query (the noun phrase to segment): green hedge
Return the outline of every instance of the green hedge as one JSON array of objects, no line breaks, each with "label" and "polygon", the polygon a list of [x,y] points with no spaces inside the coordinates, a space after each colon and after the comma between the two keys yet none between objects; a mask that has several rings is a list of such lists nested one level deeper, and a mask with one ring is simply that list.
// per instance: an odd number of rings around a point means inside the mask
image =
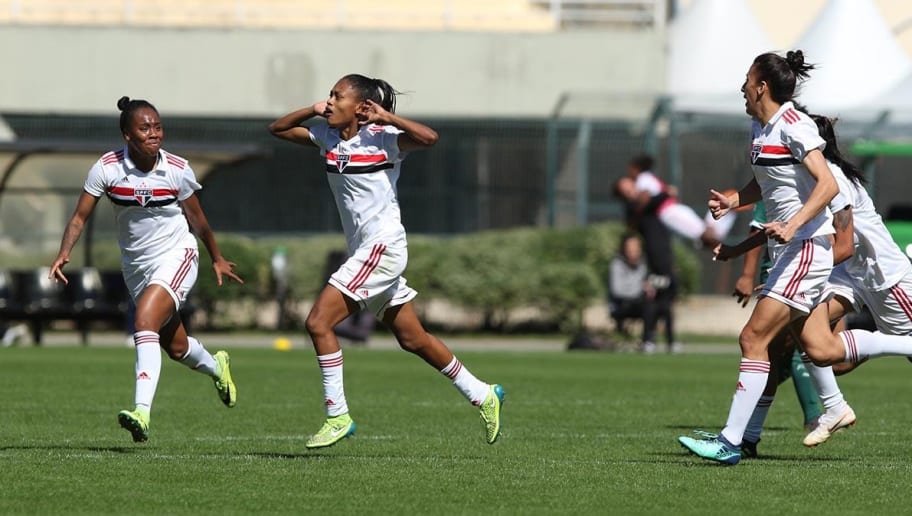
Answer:
[{"label": "green hedge", "polygon": [[[510,328],[508,316],[511,310],[522,307],[535,307],[541,311],[541,326],[571,331],[579,327],[582,310],[604,297],[610,261],[617,251],[622,226],[613,222],[569,229],[517,229],[485,232],[449,237],[409,236],[409,263],[405,274],[410,284],[420,292],[418,303],[433,299],[442,299],[484,315],[484,327],[478,330],[503,331]],[[292,301],[311,301],[326,283],[326,258],[330,251],[346,249],[342,235],[323,235],[308,237],[251,239],[220,233],[218,240],[223,256],[238,264],[237,271],[246,281],[243,286],[230,283],[217,288],[206,251],[201,248],[201,267],[193,298],[198,307],[211,313],[219,308],[219,303],[242,300],[263,301],[273,297],[269,258],[278,245],[286,249],[290,269]],[[674,250],[681,281],[681,294],[693,292],[699,283],[699,265],[693,250],[683,245],[676,245]],[[119,255],[115,242],[98,240],[93,247],[93,261],[98,268],[119,269]],[[49,264],[53,256],[39,261]]]}]

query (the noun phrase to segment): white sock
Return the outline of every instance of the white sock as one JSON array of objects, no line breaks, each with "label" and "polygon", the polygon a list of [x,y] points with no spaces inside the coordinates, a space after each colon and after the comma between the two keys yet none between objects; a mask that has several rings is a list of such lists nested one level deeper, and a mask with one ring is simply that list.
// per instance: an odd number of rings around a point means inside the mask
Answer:
[{"label": "white sock", "polygon": [[136,353],[135,371],[136,375],[135,392],[135,406],[150,412],[160,374],[162,360],[158,333],[150,331],[139,331],[133,334]]},{"label": "white sock", "polygon": [[180,358],[180,362],[190,368],[208,375],[214,378],[218,378],[220,374],[218,370],[218,365],[214,358],[196,338],[188,336],[188,350],[184,356]]},{"label": "white sock", "polygon": [[761,397],[766,385],[769,374],[770,362],[741,358],[738,381],[726,424],[720,434],[730,443],[739,447],[749,420]]},{"label": "white sock", "polygon": [[850,330],[839,333],[843,341],[845,352],[844,361],[857,363],[871,357],[890,356],[912,356],[912,337],[903,335],[888,335],[881,333],[862,330]]},{"label": "white sock", "polygon": [[453,380],[454,385],[473,405],[478,406],[483,402],[489,391],[489,385],[479,380],[454,356],[451,362],[440,371],[446,376]]},{"label": "white sock", "polygon": [[755,443],[759,441],[762,432],[762,428],[770,408],[774,400],[774,396],[762,395],[759,400],[749,420],[743,436],[743,440],[748,440]]},{"label": "white sock", "polygon": [[824,410],[827,410],[842,405],[845,401],[837,382],[831,366],[824,367],[816,366],[810,359],[807,354],[802,352],[801,357],[821,400]]},{"label": "white sock", "polygon": [[344,392],[343,379],[343,362],[342,351],[340,350],[332,354],[316,356],[321,370],[323,382],[325,408],[328,416],[332,417],[348,413],[348,408]]}]

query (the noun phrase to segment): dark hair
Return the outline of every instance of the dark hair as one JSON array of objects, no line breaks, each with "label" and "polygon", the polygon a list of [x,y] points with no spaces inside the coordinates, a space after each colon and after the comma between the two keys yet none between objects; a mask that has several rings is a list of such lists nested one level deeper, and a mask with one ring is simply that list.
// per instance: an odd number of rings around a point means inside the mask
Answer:
[{"label": "dark hair", "polygon": [[762,54],[756,57],[753,64],[758,80],[766,82],[769,86],[771,98],[777,103],[782,104],[793,99],[796,94],[796,87],[799,82],[808,78],[810,70],[816,69],[814,65],[805,63],[803,52],[799,50],[787,51],[786,58],[771,52]]},{"label": "dark hair", "polygon": [[640,154],[635,156],[631,159],[629,164],[634,167],[641,171],[651,171],[655,165],[654,160],[652,156],[648,154]]},{"label": "dark hair", "polygon": [[827,160],[840,167],[847,178],[858,185],[865,184],[867,181],[862,172],[855,164],[847,160],[841,153],[838,146],[834,128],[835,121],[825,116],[814,114],[809,115],[817,125],[819,134],[825,140],[826,145],[823,151],[823,155]]},{"label": "dark hair", "polygon": [[132,100],[126,96],[122,96],[117,102],[117,108],[121,111],[120,118],[120,128],[122,133],[127,133],[127,127],[134,113],[141,108],[150,108],[158,114],[158,111],[152,104],[145,100]]},{"label": "dark hair", "polygon": [[374,79],[358,74],[350,74],[343,77],[341,80],[347,81],[359,94],[362,100],[370,100],[378,104],[384,109],[392,113],[395,113],[396,97],[400,92],[396,91],[390,84],[381,79]]}]

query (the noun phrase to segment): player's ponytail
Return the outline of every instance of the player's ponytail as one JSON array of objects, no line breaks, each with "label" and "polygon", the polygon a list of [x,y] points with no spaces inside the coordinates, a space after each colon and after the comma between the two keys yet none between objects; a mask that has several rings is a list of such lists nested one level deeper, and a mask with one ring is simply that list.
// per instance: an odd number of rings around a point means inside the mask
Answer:
[{"label": "player's ponytail", "polygon": [[118,109],[121,111],[119,123],[120,127],[122,133],[126,133],[128,125],[135,111],[142,108],[149,108],[158,113],[158,111],[152,104],[145,100],[132,100],[127,96],[122,96],[116,103]]}]

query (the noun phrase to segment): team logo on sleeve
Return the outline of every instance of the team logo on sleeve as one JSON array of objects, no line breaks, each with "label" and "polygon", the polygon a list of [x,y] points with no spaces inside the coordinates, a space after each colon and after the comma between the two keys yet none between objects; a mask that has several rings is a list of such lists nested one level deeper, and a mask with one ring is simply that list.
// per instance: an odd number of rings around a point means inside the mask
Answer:
[{"label": "team logo on sleeve", "polygon": [[756,162],[762,150],[762,145],[760,144],[756,144],[756,143],[752,145],[751,152],[751,162],[754,163]]},{"label": "team logo on sleeve", "polygon": [[151,199],[153,195],[153,190],[149,188],[144,185],[140,185],[138,188],[134,189],[134,197],[141,206],[145,206]]},{"label": "team logo on sleeve", "polygon": [[336,164],[339,172],[342,172],[351,160],[351,156],[348,154],[336,154]]}]

